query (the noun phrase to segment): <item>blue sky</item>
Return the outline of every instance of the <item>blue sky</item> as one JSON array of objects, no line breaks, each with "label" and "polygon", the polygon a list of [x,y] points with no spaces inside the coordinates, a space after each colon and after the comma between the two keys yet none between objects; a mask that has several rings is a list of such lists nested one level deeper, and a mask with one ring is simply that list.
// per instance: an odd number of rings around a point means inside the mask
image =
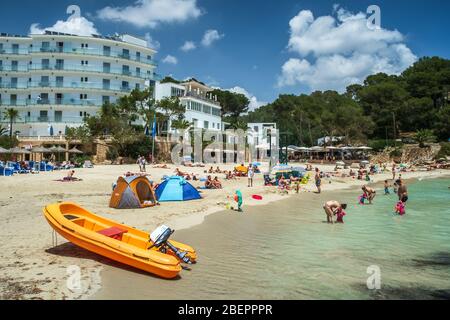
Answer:
[{"label": "blue sky", "polygon": [[[140,36],[149,35],[154,43],[159,43],[157,58],[160,62],[157,72],[163,75],[170,74],[180,79],[192,76],[211,85],[248,94],[254,107],[266,102],[271,102],[281,93],[306,93],[318,89],[331,89],[342,90],[351,82],[361,81],[368,73],[379,71],[397,73],[420,57],[434,55],[449,58],[448,32],[450,28],[450,2],[435,0],[421,1],[391,0],[387,1],[341,0],[328,1],[252,0],[98,0],[44,1],[19,0],[4,2],[0,14],[0,32],[19,34],[28,34],[31,25],[38,22],[40,30],[54,26],[58,19],[65,23],[67,19],[66,8],[72,4],[78,5],[84,18],[81,22],[96,29],[100,34],[128,33]],[[368,5],[377,4],[381,10],[381,30],[376,33],[361,29],[361,12],[365,13]],[[188,51],[180,50],[187,40],[193,42],[196,49]],[[212,41],[202,44],[202,40],[209,29]]]}]

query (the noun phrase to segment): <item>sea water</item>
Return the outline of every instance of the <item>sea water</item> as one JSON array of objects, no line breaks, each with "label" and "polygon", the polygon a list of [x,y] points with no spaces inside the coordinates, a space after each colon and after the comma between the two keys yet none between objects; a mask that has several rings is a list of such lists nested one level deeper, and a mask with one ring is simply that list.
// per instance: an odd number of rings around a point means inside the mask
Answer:
[{"label": "sea water", "polygon": [[343,191],[332,194],[333,199],[348,203],[344,224],[327,224],[322,205],[331,195],[302,194],[265,206],[244,208],[244,214],[230,211],[209,216],[203,224],[190,229],[176,232],[174,238],[194,246],[198,251],[200,261],[188,271],[183,271],[177,280],[165,280],[115,265],[106,268],[103,274],[103,289],[95,298],[158,299],[449,299],[450,293],[450,179],[432,179],[420,181],[416,180],[409,185],[409,200],[406,207],[406,215],[401,217],[393,213],[397,197],[393,194],[385,196],[381,187],[373,205],[358,205],[359,190]]}]

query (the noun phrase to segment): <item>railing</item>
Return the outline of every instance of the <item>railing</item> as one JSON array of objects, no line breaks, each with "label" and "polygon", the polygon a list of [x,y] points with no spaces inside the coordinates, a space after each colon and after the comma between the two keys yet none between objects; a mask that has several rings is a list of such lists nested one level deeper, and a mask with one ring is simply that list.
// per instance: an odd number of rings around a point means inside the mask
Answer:
[{"label": "railing", "polygon": [[0,50],[0,55],[27,55],[29,54],[29,50],[27,49],[15,49],[9,48],[11,49],[5,49],[5,48]]},{"label": "railing", "polygon": [[95,90],[102,90],[113,91],[130,92],[131,91],[130,87],[123,86],[117,85],[111,85],[108,89],[104,89],[103,82],[73,82],[69,84],[60,82],[32,82],[28,84],[28,88],[59,88],[72,89]]},{"label": "railing", "polygon": [[220,103],[214,100],[208,98],[204,96],[198,94],[194,92],[187,91],[185,94],[186,97],[192,97],[206,102],[211,103],[215,105],[220,106]]},{"label": "railing", "polygon": [[142,79],[149,79],[154,78],[152,74],[148,75],[144,73],[140,72],[127,71],[122,69],[114,68],[105,68],[101,67],[99,68],[88,66],[81,66],[73,64],[62,64],[60,65],[56,65],[53,67],[49,65],[33,65],[28,68],[29,71],[45,71],[50,70],[74,72],[97,73],[103,73],[115,75],[123,75],[131,77],[134,77]]},{"label": "railing", "polygon": [[51,99],[46,98],[42,99],[30,99],[14,100],[10,101],[2,100],[0,101],[0,105],[5,106],[24,106],[47,105],[53,105],[72,106],[76,106],[97,107],[103,105],[103,100],[93,99],[85,99],[81,100],[77,99]]},{"label": "railing", "polygon": [[0,88],[3,89],[26,89],[29,87],[25,84],[21,83],[0,83]]},{"label": "railing", "polygon": [[147,58],[143,58],[140,56],[133,55],[115,51],[104,51],[103,49],[85,48],[71,48],[49,47],[41,47],[39,48],[32,48],[30,53],[56,53],[69,54],[84,55],[99,56],[117,58],[155,66],[157,66],[156,61]]},{"label": "railing", "polygon": [[0,66],[0,72],[28,72],[28,67],[18,66]]},{"label": "railing", "polygon": [[14,122],[19,123],[63,123],[80,124],[84,122],[84,117],[67,117],[61,116],[63,117],[39,116],[26,116],[26,117],[18,119]]}]

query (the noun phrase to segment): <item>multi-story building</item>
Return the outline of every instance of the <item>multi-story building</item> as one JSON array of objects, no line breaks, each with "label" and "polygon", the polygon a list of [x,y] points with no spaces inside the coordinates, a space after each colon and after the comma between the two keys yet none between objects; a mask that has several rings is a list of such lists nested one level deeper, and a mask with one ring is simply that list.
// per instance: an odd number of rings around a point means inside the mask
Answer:
[{"label": "multi-story building", "polygon": [[154,59],[156,51],[148,47],[146,41],[129,35],[108,37],[96,36],[89,37],[51,32],[48,31],[44,34],[24,36],[0,35],[0,122],[7,122],[4,118],[5,110],[13,108],[19,111],[19,117],[15,120],[14,131],[18,131],[20,136],[30,136],[49,135],[50,130],[56,135],[65,133],[66,128],[80,126],[86,116],[95,114],[104,102],[114,102],[121,96],[128,94],[135,88],[143,88],[153,80],[156,66]]},{"label": "multi-story building", "polygon": [[[155,100],[158,101],[168,97],[178,97],[182,105],[186,106],[185,120],[192,123],[193,127],[212,130],[224,130],[221,114],[222,110],[220,103],[217,101],[217,97],[213,96],[211,92],[213,89],[202,83],[194,79],[192,79],[181,83],[167,82],[164,83],[156,82],[155,87]],[[169,119],[166,130],[172,131],[171,124],[173,119]]]}]

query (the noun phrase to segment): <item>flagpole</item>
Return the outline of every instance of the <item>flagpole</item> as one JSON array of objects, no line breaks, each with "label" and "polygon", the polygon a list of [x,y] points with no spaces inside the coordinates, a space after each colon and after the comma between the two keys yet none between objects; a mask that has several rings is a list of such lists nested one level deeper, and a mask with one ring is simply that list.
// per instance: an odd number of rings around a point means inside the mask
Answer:
[{"label": "flagpole", "polygon": [[156,130],[156,114],[155,112],[154,120],[152,126],[152,164],[154,164],[154,150],[155,146]]}]

